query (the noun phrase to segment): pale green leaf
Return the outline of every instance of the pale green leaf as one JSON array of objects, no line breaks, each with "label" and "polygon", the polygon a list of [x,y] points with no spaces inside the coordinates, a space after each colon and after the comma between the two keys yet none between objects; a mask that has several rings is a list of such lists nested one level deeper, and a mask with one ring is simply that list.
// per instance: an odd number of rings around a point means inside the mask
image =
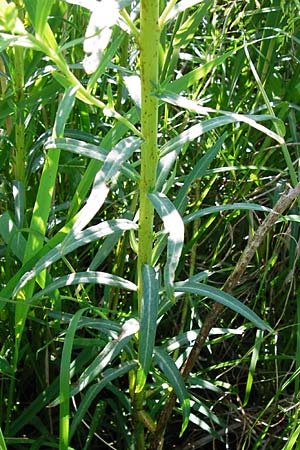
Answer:
[{"label": "pale green leaf", "polygon": [[20,279],[14,290],[14,295],[30,280],[34,278],[39,272],[48,267],[53,263],[72,251],[80,247],[96,240],[102,237],[111,235],[117,232],[133,229],[137,229],[137,225],[131,221],[124,219],[119,219],[100,223],[100,224],[88,228],[78,233],[74,236],[66,241],[66,240],[59,244],[40,259],[36,265]]},{"label": "pale green leaf", "polygon": [[62,277],[56,278],[49,284],[48,284],[46,288],[41,290],[32,297],[31,301],[33,301],[44,296],[53,291],[62,287],[86,283],[91,284],[95,284],[111,286],[132,291],[137,291],[137,286],[133,283],[123,278],[116,275],[103,272],[97,272],[89,271],[87,272],[82,272],[72,273]]},{"label": "pale green leaf", "polygon": [[269,213],[273,210],[258,204],[252,203],[232,203],[234,204],[217,205],[210,207],[204,208],[188,215],[183,218],[183,222],[186,224],[198,218],[203,217],[207,215],[216,213],[229,210],[237,210],[260,211]]},{"label": "pale green leaf", "polygon": [[184,225],[181,217],[177,210],[169,199],[164,194],[156,192],[148,194],[156,210],[163,221],[165,230],[168,235],[167,250],[167,259],[164,270],[164,280],[167,291],[171,297],[172,296],[175,274],[175,272],[178,265],[182,250],[184,239]]}]

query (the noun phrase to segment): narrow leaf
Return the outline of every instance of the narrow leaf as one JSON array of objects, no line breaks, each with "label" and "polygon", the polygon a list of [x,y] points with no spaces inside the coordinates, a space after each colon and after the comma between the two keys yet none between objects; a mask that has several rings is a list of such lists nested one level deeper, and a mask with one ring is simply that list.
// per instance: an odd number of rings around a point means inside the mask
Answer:
[{"label": "narrow leaf", "polygon": [[253,323],[257,327],[270,332],[273,332],[272,328],[255,313],[249,308],[234,297],[229,294],[218,289],[217,288],[200,283],[187,281],[175,283],[175,292],[188,292],[197,295],[208,297],[219,303],[220,303],[236,312],[244,317]]},{"label": "narrow leaf", "polygon": [[60,405],[60,450],[68,450],[69,438],[69,420],[70,414],[69,407],[70,375],[70,371],[71,359],[74,337],[78,322],[83,314],[87,309],[87,307],[76,312],[72,318],[68,329],[65,337],[63,349],[61,362],[60,379],[60,395],[59,393]]},{"label": "narrow leaf", "polygon": [[53,0],[46,0],[48,1],[40,0],[24,0],[26,6],[26,10],[33,25],[37,34],[42,37],[45,26],[53,4]]},{"label": "narrow leaf", "polygon": [[181,133],[177,136],[173,138],[161,147],[160,152],[160,157],[162,157],[174,150],[181,150],[182,147],[192,141],[198,138],[207,132],[222,126],[235,122],[235,120],[231,117],[221,116],[201,122],[187,129]]},{"label": "narrow leaf", "polygon": [[21,233],[17,228],[7,211],[0,215],[0,234],[3,240],[15,256],[22,262],[24,256],[26,244],[26,240]]},{"label": "narrow leaf", "polygon": [[46,295],[56,289],[67,286],[80,284],[84,283],[93,284],[101,284],[116,287],[133,291],[137,291],[137,286],[133,283],[127,280],[116,275],[111,274],[103,272],[95,272],[92,271],[88,272],[82,272],[72,273],[62,277],[57,278],[44,289],[40,291],[32,297],[31,302]]},{"label": "narrow leaf", "polygon": [[[83,372],[75,384],[71,388],[69,393],[69,397],[73,396],[80,392],[98,376],[121,352],[130,340],[133,334],[138,331],[138,322],[134,319],[130,319],[124,323],[123,327],[121,328],[121,332],[118,338],[112,340],[104,347],[100,353],[92,362]],[[53,407],[57,405],[61,402],[61,396],[52,402],[50,406]]]},{"label": "narrow leaf", "polygon": [[162,193],[153,192],[148,194],[156,210],[163,221],[166,233],[168,233],[167,254],[167,259],[164,270],[164,281],[169,295],[172,296],[175,274],[176,269],[180,258],[184,240],[184,225],[180,215],[170,200]]},{"label": "narrow leaf", "polygon": [[1,428],[0,426],[0,446],[1,450],[7,450],[6,444],[4,438]]},{"label": "narrow leaf", "polygon": [[131,221],[124,219],[118,219],[110,221],[103,222],[78,233],[71,239],[65,240],[47,253],[38,262],[31,270],[23,275],[14,290],[14,295],[30,280],[36,276],[39,272],[48,267],[54,262],[58,260],[63,256],[80,247],[96,240],[102,237],[123,231],[133,229],[137,229],[137,225]]},{"label": "narrow leaf", "polygon": [[198,178],[204,175],[210,164],[216,156],[220,150],[226,138],[226,134],[223,134],[212,147],[207,151],[203,157],[201,157],[195,166],[185,179],[184,183],[179,192],[174,203],[178,210],[182,213],[183,206],[185,202],[187,194],[193,182]]},{"label": "narrow leaf", "polygon": [[188,215],[183,218],[183,222],[186,224],[198,218],[211,214],[217,213],[222,211],[231,210],[239,210],[260,211],[269,213],[273,210],[258,204],[252,203],[234,203],[232,204],[218,205],[202,209]]},{"label": "narrow leaf", "polygon": [[79,213],[79,216],[73,227],[72,232],[68,238],[72,238],[72,235],[77,233],[83,229],[93,218],[102,206],[108,194],[110,188],[110,184],[112,180],[117,174],[122,166],[129,157],[140,147],[141,141],[139,138],[133,137],[129,137],[120,141],[107,155],[102,168],[98,173],[95,178],[91,193],[85,205]]},{"label": "narrow leaf", "polygon": [[189,111],[195,113],[202,115],[207,115],[211,113],[216,113],[232,118],[234,122],[243,122],[267,135],[282,145],[284,143],[284,139],[280,135],[275,133],[264,126],[258,123],[257,121],[262,120],[273,120],[278,121],[277,117],[270,115],[262,115],[261,117],[256,115],[242,114],[235,113],[228,111],[222,110],[218,110],[208,107],[204,107],[200,105],[195,101],[186,98],[180,95],[176,94],[172,92],[163,92],[158,94],[158,96],[161,100]]},{"label": "narrow leaf", "polygon": [[139,339],[139,358],[140,368],[137,375],[137,385],[136,392],[141,392],[145,385],[147,376],[149,372],[151,364],[155,340],[158,303],[159,298],[158,293],[158,281],[153,267],[146,265],[142,265],[142,289],[141,312]]},{"label": "narrow leaf", "polygon": [[75,103],[76,93],[78,89],[78,85],[71,87],[67,89],[59,105],[56,115],[53,131],[53,138],[59,137],[63,136],[66,123],[70,113]]},{"label": "narrow leaf", "polygon": [[90,406],[93,401],[100,393],[104,389],[107,384],[116,379],[124,375],[130,371],[136,368],[137,362],[133,361],[131,362],[126,362],[117,367],[112,368],[108,369],[103,372],[103,377],[100,381],[93,385],[88,389],[80,403],[72,421],[70,431],[70,437],[72,437],[79,425],[82,421]]},{"label": "narrow leaf", "polygon": [[183,418],[183,422],[180,435],[181,436],[185,430],[189,422],[190,406],[189,394],[185,386],[184,380],[175,363],[171,357],[161,349],[155,347],[155,358],[161,370],[168,380],[181,404]]}]

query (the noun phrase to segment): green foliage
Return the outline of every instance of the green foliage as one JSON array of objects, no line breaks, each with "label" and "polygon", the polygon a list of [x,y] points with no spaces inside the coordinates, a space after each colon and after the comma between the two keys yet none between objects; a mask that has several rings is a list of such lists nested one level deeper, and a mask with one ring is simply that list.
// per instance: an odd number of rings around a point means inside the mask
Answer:
[{"label": "green foliage", "polygon": [[[300,378],[299,283],[299,201],[270,229],[266,229],[263,242],[232,293],[226,291],[226,283],[247,244],[289,184],[296,186],[299,179],[299,57],[299,2],[203,0],[105,0],[99,1],[71,0],[0,0],[0,449],[78,448],[153,449],[157,440],[161,448],[212,448],[215,439],[222,448],[296,448],[300,430],[297,408]],[[186,374],[186,364],[206,328],[207,335],[196,363]],[[170,413],[177,426],[168,426],[166,408],[172,396],[178,399]],[[215,302],[228,308],[208,326]]]}]

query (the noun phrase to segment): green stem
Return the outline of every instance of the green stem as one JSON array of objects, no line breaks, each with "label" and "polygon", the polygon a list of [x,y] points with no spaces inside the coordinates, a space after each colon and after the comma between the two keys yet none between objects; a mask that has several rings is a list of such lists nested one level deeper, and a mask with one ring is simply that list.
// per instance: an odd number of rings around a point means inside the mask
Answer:
[{"label": "green stem", "polygon": [[140,38],[141,36],[140,49],[141,81],[142,96],[141,115],[141,129],[144,141],[141,150],[141,172],[140,189],[139,242],[138,261],[139,287],[141,278],[141,268],[143,264],[151,264],[153,237],[153,222],[154,210],[151,202],[148,197],[148,193],[152,191],[155,186],[158,157],[157,142],[158,110],[158,102],[153,92],[158,83],[158,58],[159,36],[160,34],[158,25],[159,7],[159,0],[141,0],[141,13],[140,21],[141,25]]},{"label": "green stem", "polygon": [[[152,94],[158,83],[158,55],[160,32],[158,23],[159,15],[159,0],[141,0],[140,11],[140,56],[141,78],[141,130],[144,141],[141,148],[141,176],[139,190],[140,197],[139,202],[139,222],[138,245],[138,309],[140,315],[142,295],[141,269],[144,264],[151,264],[153,244],[153,227],[154,209],[152,204],[148,197],[149,192],[153,190],[155,186],[158,159],[157,138],[158,116],[158,99]],[[141,450],[145,449],[144,425],[140,418],[140,412],[143,407],[144,391],[135,394],[134,403],[134,421],[136,449]]]}]

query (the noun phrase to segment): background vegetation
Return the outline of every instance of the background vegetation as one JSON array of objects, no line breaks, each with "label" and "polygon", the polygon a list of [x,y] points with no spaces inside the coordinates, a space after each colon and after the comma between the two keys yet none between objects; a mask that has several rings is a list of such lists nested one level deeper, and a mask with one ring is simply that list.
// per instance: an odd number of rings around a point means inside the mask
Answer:
[{"label": "background vegetation", "polygon": [[[0,0],[0,449],[174,449],[300,449],[299,392],[300,351],[299,262],[299,200],[293,201],[298,192],[300,145],[299,137],[300,55],[299,1],[260,0],[180,0],[126,1]],[[251,239],[260,244],[230,289],[229,281]],[[198,334],[202,338],[193,367],[185,371],[187,358]],[[272,209],[290,187],[296,187],[281,214],[273,214]]]}]

